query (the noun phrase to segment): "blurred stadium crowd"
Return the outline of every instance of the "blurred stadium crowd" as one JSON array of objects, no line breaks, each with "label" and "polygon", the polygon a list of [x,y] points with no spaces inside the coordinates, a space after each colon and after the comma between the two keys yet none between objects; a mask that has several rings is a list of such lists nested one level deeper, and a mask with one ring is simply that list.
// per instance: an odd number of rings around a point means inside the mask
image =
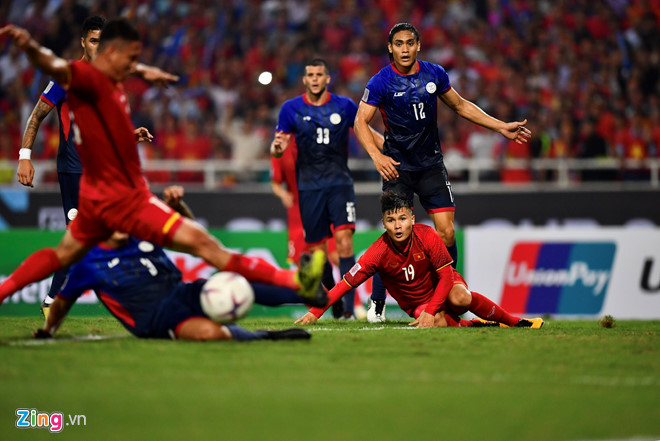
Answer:
[{"label": "blurred stadium crowd", "polygon": [[[124,16],[135,20],[145,38],[142,61],[181,75],[181,83],[166,89],[153,88],[136,77],[126,82],[136,126],[146,126],[155,136],[154,144],[141,146],[145,159],[234,159],[238,165],[267,157],[280,104],[302,92],[301,78],[306,60],[318,55],[328,60],[333,78],[330,90],[360,100],[367,80],[389,62],[386,47],[387,33],[394,23],[408,20],[421,31],[421,58],[445,66],[456,91],[503,121],[527,118],[535,136],[529,145],[518,145],[462,120],[440,104],[439,127],[447,163],[456,158],[584,158],[613,157],[634,159],[657,158],[660,144],[660,0],[540,0],[401,1],[377,0],[202,0],[191,2],[164,0],[95,1],[51,0],[12,0],[0,5],[0,22],[23,25],[43,44],[66,58],[80,57],[79,27],[87,15]],[[0,41],[0,160],[16,161],[25,122],[48,79],[33,70],[14,47]],[[33,159],[54,159],[58,143],[57,118],[49,117],[34,148]],[[485,179],[517,182],[552,178],[525,168],[497,170]],[[644,179],[644,170],[606,172],[598,169],[581,178]],[[263,70],[273,73],[272,83],[263,86],[256,80]],[[354,157],[366,156],[354,137],[350,147]],[[193,173],[180,179],[196,179]],[[459,173],[453,179],[465,179]]]}]

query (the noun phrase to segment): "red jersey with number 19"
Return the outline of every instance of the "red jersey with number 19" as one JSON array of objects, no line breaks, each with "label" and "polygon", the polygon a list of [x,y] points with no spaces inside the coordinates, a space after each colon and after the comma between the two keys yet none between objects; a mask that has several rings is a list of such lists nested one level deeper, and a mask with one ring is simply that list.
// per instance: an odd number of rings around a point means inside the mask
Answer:
[{"label": "red jersey with number 19", "polygon": [[134,134],[134,127],[131,121],[128,99],[122,87],[89,63],[80,60],[71,62],[71,79],[67,100],[73,116],[75,141],[83,166],[83,170],[80,187],[80,194],[91,199],[101,199],[118,197],[139,189],[147,189],[147,184],[143,177]]},{"label": "red jersey with number 19", "polygon": [[357,287],[378,271],[385,286],[391,295],[405,312],[412,316],[416,307],[430,302],[439,279],[437,271],[449,265],[453,261],[441,239],[434,229],[424,224],[415,224],[412,228],[411,239],[406,249],[400,252],[389,237],[386,232],[369,247],[350,271],[344,275],[345,281],[352,287]]}]

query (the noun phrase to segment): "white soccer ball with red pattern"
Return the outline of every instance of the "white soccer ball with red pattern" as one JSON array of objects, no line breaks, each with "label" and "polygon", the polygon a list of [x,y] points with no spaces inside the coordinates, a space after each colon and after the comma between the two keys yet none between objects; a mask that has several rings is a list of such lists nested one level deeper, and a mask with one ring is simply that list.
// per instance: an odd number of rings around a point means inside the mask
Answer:
[{"label": "white soccer ball with red pattern", "polygon": [[203,286],[200,296],[200,301],[202,309],[209,318],[220,323],[231,323],[245,316],[250,310],[254,302],[254,292],[248,281],[242,276],[236,273],[230,272],[218,272],[210,277]]}]

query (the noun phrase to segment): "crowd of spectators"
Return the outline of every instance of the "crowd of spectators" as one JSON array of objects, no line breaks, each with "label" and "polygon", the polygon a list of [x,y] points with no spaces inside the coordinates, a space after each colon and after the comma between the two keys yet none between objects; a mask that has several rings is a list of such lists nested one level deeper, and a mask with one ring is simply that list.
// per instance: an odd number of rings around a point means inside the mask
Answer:
[{"label": "crowd of spectators", "polygon": [[[455,90],[494,116],[508,121],[526,118],[534,136],[530,145],[518,145],[466,122],[440,104],[439,118],[440,134],[448,163],[457,158],[574,158],[613,157],[633,159],[657,158],[660,144],[660,0],[482,0],[460,1],[406,0],[202,0],[191,2],[164,0],[13,0],[0,5],[0,22],[24,25],[39,42],[66,58],[80,57],[79,28],[87,15],[124,16],[134,20],[145,38],[141,61],[181,75],[181,82],[166,89],[153,88],[136,77],[126,82],[136,125],[148,127],[155,136],[153,145],[141,146],[145,159],[235,159],[238,167],[266,157],[280,104],[302,92],[301,79],[305,61],[317,55],[327,59],[332,70],[331,90],[359,101],[368,79],[389,62],[386,47],[387,33],[395,22],[411,21],[421,32],[421,58],[445,66]],[[36,72],[13,46],[0,41],[0,159],[15,161],[26,119],[48,79]],[[53,118],[43,126],[33,157],[40,159],[53,158],[57,147],[57,121]],[[501,168],[485,178],[513,182],[552,178],[523,167],[519,169]],[[631,173],[619,171],[606,177],[614,179],[644,179],[644,169]],[[262,71],[273,72],[273,82],[264,86],[256,80]],[[350,147],[353,156],[366,157],[354,137]],[[595,172],[583,174],[582,180],[603,178]],[[452,178],[461,180],[466,176],[457,173]]]}]

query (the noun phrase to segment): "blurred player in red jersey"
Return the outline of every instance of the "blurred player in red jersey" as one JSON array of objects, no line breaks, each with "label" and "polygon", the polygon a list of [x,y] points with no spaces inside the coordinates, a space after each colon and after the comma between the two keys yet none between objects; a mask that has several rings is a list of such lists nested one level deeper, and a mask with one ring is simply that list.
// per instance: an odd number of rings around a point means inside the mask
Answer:
[{"label": "blurred player in red jersey", "polygon": [[[27,258],[0,286],[0,301],[17,290],[81,259],[91,247],[109,238],[115,230],[123,231],[145,240],[199,256],[217,269],[236,272],[255,282],[269,283],[298,290],[304,297],[315,298],[322,304],[323,297],[317,294],[325,258],[324,252],[316,253],[306,266],[297,273],[276,268],[262,260],[231,253],[199,225],[183,217],[151,193],[143,176],[135,142],[134,129],[130,119],[128,100],[120,83],[137,68],[142,46],[139,33],[125,18],[108,21],[101,34],[97,55],[90,63],[78,60],[70,62],[54,55],[50,50],[39,45],[26,30],[10,25],[0,28],[0,37],[9,36],[26,54],[32,64],[47,73],[67,91],[67,99],[72,115],[74,138],[83,166],[80,185],[79,212],[57,247],[37,251]],[[153,75],[144,77],[156,82],[173,81],[178,78],[154,68]]]},{"label": "blurred player in red jersey", "polygon": [[[359,286],[378,271],[387,290],[405,312],[415,319],[411,324],[420,327],[465,326],[479,326],[501,324],[505,326],[539,328],[544,324],[541,317],[529,320],[513,316],[484,296],[469,290],[462,276],[451,266],[452,260],[441,238],[433,228],[422,224],[416,224],[408,198],[388,190],[381,197],[381,206],[386,232],[369,247],[356,264],[329,293],[330,305],[349,290]],[[313,308],[295,323],[313,324],[329,306],[323,308]],[[468,311],[491,323],[480,320],[464,320],[459,317]]]}]

